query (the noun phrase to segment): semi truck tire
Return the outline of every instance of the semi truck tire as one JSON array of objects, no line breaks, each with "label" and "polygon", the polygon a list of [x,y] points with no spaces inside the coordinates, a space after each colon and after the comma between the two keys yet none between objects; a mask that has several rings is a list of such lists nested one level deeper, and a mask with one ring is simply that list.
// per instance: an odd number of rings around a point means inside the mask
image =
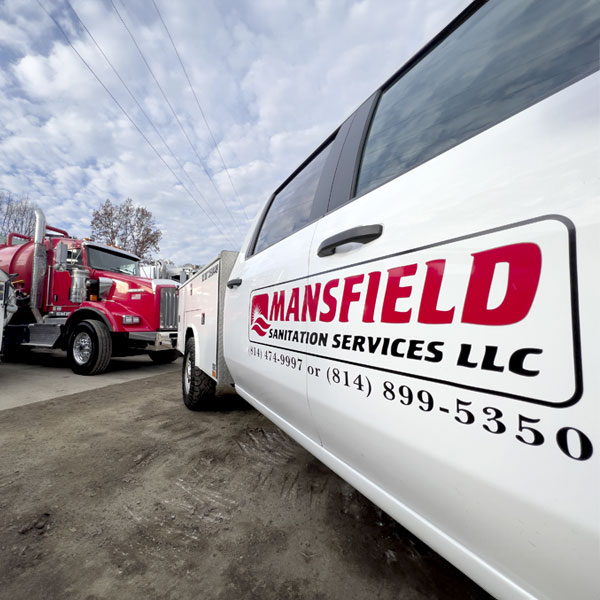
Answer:
[{"label": "semi truck tire", "polygon": [[216,388],[216,382],[205,373],[198,368],[195,363],[195,347],[194,338],[190,337],[186,342],[182,371],[182,387],[184,403],[188,409],[198,411],[206,408],[207,404],[214,400]]},{"label": "semi truck tire", "polygon": [[105,371],[110,361],[112,352],[112,342],[110,334],[105,324],[99,321],[91,320],[84,320],[75,326],[69,339],[68,348],[68,357],[73,373],[84,375],[96,375]]},{"label": "semi truck tire", "polygon": [[159,351],[151,351],[148,353],[150,358],[156,364],[167,364],[173,362],[178,357],[179,353],[175,350],[163,350]]}]

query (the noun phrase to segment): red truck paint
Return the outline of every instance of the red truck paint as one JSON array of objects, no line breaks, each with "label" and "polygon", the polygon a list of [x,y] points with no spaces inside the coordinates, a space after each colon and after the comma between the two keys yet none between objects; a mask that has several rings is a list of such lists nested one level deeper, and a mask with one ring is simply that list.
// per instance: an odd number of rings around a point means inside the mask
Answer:
[{"label": "red truck paint", "polygon": [[[35,249],[34,238],[13,233],[8,235],[6,244],[0,244],[0,269],[11,275],[16,274],[12,282],[19,298],[19,308],[5,329],[4,350],[7,354],[18,345],[68,349],[75,327],[84,320],[94,320],[104,325],[111,337],[111,354],[127,355],[148,352],[156,362],[165,362],[176,357],[174,346],[176,338],[176,314],[171,316],[168,326],[161,322],[161,289],[168,288],[175,291],[168,293],[176,296],[176,283],[150,279],[111,270],[96,268],[90,264],[87,249],[94,248],[100,251],[130,257],[133,263],[139,259],[127,251],[72,237],[65,231],[46,225],[42,244],[45,256],[45,272],[40,281],[38,319],[31,309],[32,278]],[[69,298],[73,282],[72,269],[59,271],[54,266],[58,244],[65,244],[70,251],[81,249],[81,262],[77,267],[87,270],[88,289],[82,302],[74,302]],[[32,339],[32,328],[39,325],[56,326],[55,334],[41,344]],[[94,294],[94,286],[102,278],[113,280],[109,290],[100,297]],[[123,324],[123,316],[138,317],[140,322],[133,324]],[[48,236],[48,231],[61,234]]]}]

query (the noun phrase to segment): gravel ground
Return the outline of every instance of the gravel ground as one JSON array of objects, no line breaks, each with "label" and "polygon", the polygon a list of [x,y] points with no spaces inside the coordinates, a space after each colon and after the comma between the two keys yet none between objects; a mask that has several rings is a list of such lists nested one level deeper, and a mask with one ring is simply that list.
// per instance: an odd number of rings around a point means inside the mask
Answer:
[{"label": "gravel ground", "polygon": [[0,599],[76,599],[289,599],[437,599],[484,600],[490,596],[359,494],[238,397],[224,396],[216,410],[193,414],[182,405],[178,373],[173,372],[0,412]]}]

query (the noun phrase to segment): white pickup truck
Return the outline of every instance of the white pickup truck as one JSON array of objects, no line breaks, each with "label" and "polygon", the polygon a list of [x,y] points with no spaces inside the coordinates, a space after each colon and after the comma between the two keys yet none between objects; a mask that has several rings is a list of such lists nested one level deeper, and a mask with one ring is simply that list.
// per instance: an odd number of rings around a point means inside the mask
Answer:
[{"label": "white pickup truck", "polygon": [[201,409],[219,384],[233,384],[238,393],[337,473],[499,599],[600,599],[600,338],[598,265],[600,260],[599,127],[599,53],[600,11],[595,0],[505,0],[473,3],[354,112],[269,198],[248,234],[239,255],[225,253],[180,288],[180,350],[184,353],[183,394],[187,407]]}]

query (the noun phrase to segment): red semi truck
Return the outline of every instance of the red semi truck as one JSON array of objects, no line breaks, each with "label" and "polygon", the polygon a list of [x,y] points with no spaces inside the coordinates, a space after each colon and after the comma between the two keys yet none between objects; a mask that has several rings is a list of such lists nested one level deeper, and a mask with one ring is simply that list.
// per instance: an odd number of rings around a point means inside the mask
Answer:
[{"label": "red semi truck", "polygon": [[178,290],[174,281],[140,278],[139,258],[130,252],[98,242],[73,238],[66,231],[47,225],[43,212],[37,209],[34,238],[10,232],[4,245],[0,243],[0,269],[10,275],[18,309],[6,315],[2,352],[6,358],[26,347],[60,348],[67,351],[71,367],[76,374],[89,375],[101,374],[107,367],[112,357],[147,353],[155,363],[169,363],[178,356],[176,345]]}]

